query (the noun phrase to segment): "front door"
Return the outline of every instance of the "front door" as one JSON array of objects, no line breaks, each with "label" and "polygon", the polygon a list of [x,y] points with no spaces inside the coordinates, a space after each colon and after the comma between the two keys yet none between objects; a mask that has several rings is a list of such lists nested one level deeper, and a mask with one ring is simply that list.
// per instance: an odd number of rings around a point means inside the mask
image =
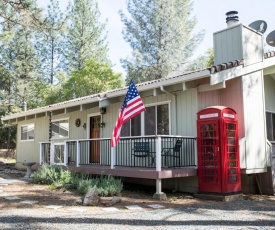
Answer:
[{"label": "front door", "polygon": [[[101,116],[92,116],[94,117],[90,117],[90,137],[91,139],[100,138],[100,128]],[[92,140],[90,143],[90,163],[100,163],[100,141],[98,140]]]}]

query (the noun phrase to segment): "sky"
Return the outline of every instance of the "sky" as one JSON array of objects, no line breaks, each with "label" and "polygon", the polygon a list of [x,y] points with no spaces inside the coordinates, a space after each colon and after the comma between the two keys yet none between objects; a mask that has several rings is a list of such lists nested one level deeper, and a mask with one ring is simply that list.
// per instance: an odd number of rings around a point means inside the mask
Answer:
[{"label": "sky", "polygon": [[[227,27],[225,19],[226,19],[225,13],[229,11],[238,11],[239,22],[247,26],[251,23],[257,20],[265,20],[267,24],[267,30],[264,35],[267,36],[271,31],[275,30],[275,18],[274,16],[275,0],[194,0],[194,5],[193,16],[196,16],[198,22],[195,28],[195,32],[205,29],[205,36],[203,41],[194,53],[194,58],[205,53],[207,49],[213,47],[213,33],[226,28]],[[126,0],[98,0],[102,21],[108,19],[106,30],[108,31],[107,40],[109,44],[109,57],[114,65],[113,70],[125,74],[125,72],[120,63],[120,59],[125,58],[131,55],[131,50],[128,44],[124,41],[122,33],[123,27],[118,11],[121,10],[127,14]],[[48,4],[49,0],[38,0],[39,6],[44,7]],[[65,8],[69,0],[60,0],[61,8]],[[269,51],[275,49],[269,46],[268,46]]]}]

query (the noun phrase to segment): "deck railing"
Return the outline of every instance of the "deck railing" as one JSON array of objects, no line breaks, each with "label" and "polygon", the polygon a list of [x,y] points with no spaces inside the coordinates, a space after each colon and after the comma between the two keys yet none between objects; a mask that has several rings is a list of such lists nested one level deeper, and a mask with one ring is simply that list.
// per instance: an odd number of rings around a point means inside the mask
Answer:
[{"label": "deck railing", "polygon": [[[98,165],[116,167],[114,166],[131,167],[144,167],[155,168],[160,171],[162,167],[174,168],[178,168],[192,166],[196,166],[197,164],[196,137],[174,136],[140,136],[142,137],[121,138],[119,144],[113,150],[112,152],[110,138],[88,139],[74,140],[64,141],[64,157],[60,158],[65,162],[59,162],[68,165],[74,165],[78,167],[82,165]],[[57,163],[50,159],[56,159],[55,154],[55,148],[51,147],[51,143],[42,142],[40,147],[41,155],[41,162],[48,163]],[[51,149],[51,157],[49,158],[47,154]]]}]

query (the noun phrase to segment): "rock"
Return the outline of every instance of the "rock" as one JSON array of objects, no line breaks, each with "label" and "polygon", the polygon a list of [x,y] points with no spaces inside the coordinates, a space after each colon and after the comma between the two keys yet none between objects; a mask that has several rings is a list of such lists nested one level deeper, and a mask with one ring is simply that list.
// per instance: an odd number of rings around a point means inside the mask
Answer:
[{"label": "rock", "polygon": [[74,205],[82,205],[83,202],[81,197],[79,197],[74,201]]},{"label": "rock", "polygon": [[84,198],[83,203],[84,206],[97,206],[100,200],[100,197],[99,197],[97,188],[94,187],[94,188],[89,189]]},{"label": "rock", "polygon": [[116,205],[116,204],[121,202],[123,200],[119,197],[113,197],[111,200],[106,202],[102,202],[102,205],[106,206],[110,207],[108,206],[112,206]]}]

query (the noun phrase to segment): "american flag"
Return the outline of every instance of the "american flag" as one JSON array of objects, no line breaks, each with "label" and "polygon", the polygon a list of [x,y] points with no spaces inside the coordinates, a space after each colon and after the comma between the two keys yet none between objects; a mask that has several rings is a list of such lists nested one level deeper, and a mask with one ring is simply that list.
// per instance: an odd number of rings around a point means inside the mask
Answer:
[{"label": "american flag", "polygon": [[140,97],[136,87],[133,81],[131,79],[129,87],[127,92],[122,106],[115,126],[113,132],[111,142],[111,146],[114,147],[118,144],[120,137],[120,133],[122,125],[128,121],[135,116],[139,114],[144,111],[145,111],[145,107]]}]

